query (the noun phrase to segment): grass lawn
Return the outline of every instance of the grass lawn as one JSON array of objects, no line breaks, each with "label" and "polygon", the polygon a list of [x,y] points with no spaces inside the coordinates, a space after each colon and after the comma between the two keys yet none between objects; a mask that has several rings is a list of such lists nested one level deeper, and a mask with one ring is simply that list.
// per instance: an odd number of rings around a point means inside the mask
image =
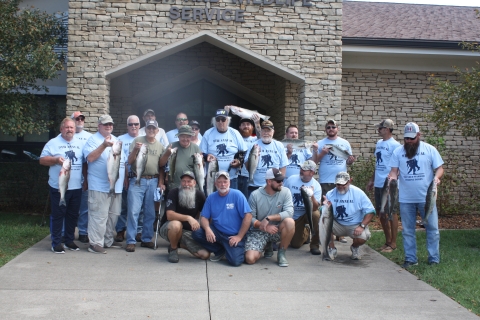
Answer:
[{"label": "grass lawn", "polygon": [[[417,246],[418,266],[411,267],[408,271],[427,283],[436,288],[475,314],[480,315],[480,230],[446,230],[441,232],[440,246],[441,264],[434,266],[427,265],[426,235],[423,231],[417,232]],[[390,253],[380,253],[395,263],[400,264],[404,263],[404,255],[401,232],[396,243],[398,249]],[[376,250],[385,243],[384,232],[372,232],[372,238],[366,243],[371,247]]]},{"label": "grass lawn", "polygon": [[0,213],[0,267],[1,267],[21,253],[42,239],[50,233],[48,226],[40,227],[42,216],[40,215],[27,215],[16,213]]}]

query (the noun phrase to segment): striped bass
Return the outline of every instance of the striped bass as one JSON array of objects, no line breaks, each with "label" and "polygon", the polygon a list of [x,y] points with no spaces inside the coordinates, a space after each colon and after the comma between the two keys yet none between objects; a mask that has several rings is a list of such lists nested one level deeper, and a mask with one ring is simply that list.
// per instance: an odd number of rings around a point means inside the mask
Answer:
[{"label": "striped bass", "polygon": [[176,155],[177,148],[172,148],[171,151],[171,153],[169,157],[168,164],[169,172],[168,170],[169,184],[173,184],[174,183],[174,179],[176,162],[176,158],[177,154]]},{"label": "striped bass", "polygon": [[436,204],[437,194],[437,185],[434,179],[430,184],[427,193],[425,205],[425,217],[422,222],[426,227],[426,225],[429,217],[433,211],[434,208]]},{"label": "striped bass", "polygon": [[198,186],[200,191],[204,192],[205,178],[205,174],[203,160],[203,155],[200,153],[194,153],[196,154],[192,155],[194,165],[193,170],[196,180]]},{"label": "striped bass", "polygon": [[228,105],[223,108],[228,112],[232,111],[232,114],[236,115],[242,118],[251,119],[253,115],[254,114],[258,114],[259,117],[264,120],[269,120],[270,116],[263,115],[251,110],[241,108],[236,106]]},{"label": "striped bass", "polygon": [[322,207],[322,211],[319,223],[319,231],[320,241],[322,249],[322,260],[332,261],[336,258],[329,249],[329,244],[331,241],[332,237],[333,223],[334,219],[333,212],[333,206],[330,204],[324,204]]},{"label": "striped bass", "polygon": [[115,195],[115,184],[119,177],[120,173],[119,173],[121,157],[122,149],[122,141],[116,139],[110,149],[110,152],[107,161],[107,170],[110,187],[109,196]]},{"label": "striped bass", "polygon": [[349,152],[336,145],[330,144],[326,144],[325,147],[330,149],[329,154],[331,160],[333,157],[338,158],[336,157],[346,160],[351,156],[352,156]]},{"label": "striped bass", "polygon": [[71,169],[71,160],[69,159],[65,159],[60,170],[58,180],[60,197],[59,206],[63,206],[62,205],[66,206],[65,196],[66,192],[68,189],[68,185],[70,177]]},{"label": "striped bass", "polygon": [[280,141],[286,149],[288,145],[292,145],[294,149],[310,149],[315,142],[313,141],[309,141],[297,139],[284,139]]},{"label": "striped bass", "polygon": [[219,171],[219,167],[217,159],[215,157],[215,160],[209,162],[208,165],[206,181],[206,186],[207,196],[208,196],[214,192],[215,192],[216,188],[215,187],[215,174]]},{"label": "striped bass", "polygon": [[142,145],[137,155],[135,163],[136,165],[136,172],[137,176],[136,180],[135,185],[140,186],[141,184],[141,177],[143,174],[145,170],[148,157],[148,148],[146,144],[142,144]]},{"label": "striped bass", "polygon": [[313,189],[312,187],[302,186],[300,189],[303,202],[308,221],[310,228],[312,236],[315,235],[313,224],[313,203],[311,198],[314,193]]},{"label": "striped bass", "polygon": [[249,183],[253,183],[254,179],[254,174],[258,166],[260,158],[260,147],[258,144],[254,144],[251,149],[249,155],[246,168],[249,173]]}]

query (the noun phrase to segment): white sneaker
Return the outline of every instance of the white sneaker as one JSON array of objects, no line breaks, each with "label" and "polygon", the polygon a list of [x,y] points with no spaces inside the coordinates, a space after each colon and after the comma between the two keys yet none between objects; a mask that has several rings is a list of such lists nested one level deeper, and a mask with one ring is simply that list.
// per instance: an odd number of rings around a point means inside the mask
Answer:
[{"label": "white sneaker", "polygon": [[352,260],[360,260],[361,258],[360,251],[360,247],[353,247],[353,244],[351,247],[352,256],[351,257]]}]

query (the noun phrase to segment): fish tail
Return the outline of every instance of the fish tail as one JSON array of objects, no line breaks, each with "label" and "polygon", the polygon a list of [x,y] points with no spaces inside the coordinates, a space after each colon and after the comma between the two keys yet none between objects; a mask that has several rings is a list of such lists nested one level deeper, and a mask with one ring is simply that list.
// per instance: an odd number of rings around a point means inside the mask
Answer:
[{"label": "fish tail", "polygon": [[136,179],[135,184],[136,186],[140,186],[141,184],[141,180],[140,179]]},{"label": "fish tail", "polygon": [[111,196],[115,197],[115,189],[113,188],[111,189],[110,189],[109,193],[109,197],[113,197]]},{"label": "fish tail", "polygon": [[66,202],[64,198],[61,198],[59,202],[59,206],[66,206]]}]

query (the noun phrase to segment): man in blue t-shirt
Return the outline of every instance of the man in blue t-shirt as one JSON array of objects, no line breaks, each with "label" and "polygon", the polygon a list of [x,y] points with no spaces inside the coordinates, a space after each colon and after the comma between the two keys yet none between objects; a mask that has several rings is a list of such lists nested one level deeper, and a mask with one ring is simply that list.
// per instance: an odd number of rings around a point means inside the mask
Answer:
[{"label": "man in blue t-shirt", "polygon": [[[360,248],[371,236],[368,225],[375,213],[374,207],[367,195],[359,188],[351,184],[350,175],[346,172],[340,172],[336,175],[335,182],[336,187],[327,193],[325,197],[327,203],[323,204],[333,206],[333,213],[334,217],[333,228],[333,233],[338,236],[348,236],[353,239],[353,243],[350,248],[352,253],[351,260],[361,260]],[[335,257],[337,252],[333,241],[331,241],[329,250],[333,251]]]},{"label": "man in blue t-shirt", "polygon": [[[378,134],[383,138],[377,142],[375,152],[376,161],[374,173],[366,187],[367,191],[370,191],[374,188],[375,205],[376,211],[380,213],[382,197],[382,190],[386,179],[391,169],[389,163],[394,150],[401,144],[392,137],[394,123],[391,119],[386,119],[376,125],[378,132]],[[386,214],[380,214],[380,219],[385,237],[385,244],[379,249],[383,252],[391,252],[397,248],[396,242],[398,230],[398,216],[396,212],[392,212],[392,219],[390,222]]]},{"label": "man in blue t-shirt", "polygon": [[[434,147],[427,143],[420,141],[421,134],[417,123],[409,122],[404,129],[404,145],[395,149],[389,164],[391,168],[391,170],[388,176],[392,179],[399,179],[399,193],[400,213],[402,222],[403,232],[402,232],[405,255],[405,261],[402,267],[407,268],[418,264],[416,249],[416,235],[415,231],[417,210],[423,220],[425,217],[425,206],[428,188],[432,182],[438,185],[444,172],[443,166],[443,161],[439,153]],[[431,266],[440,262],[439,246],[440,236],[438,228],[438,217],[436,204],[425,224],[427,238],[426,243],[428,254],[428,262]]]},{"label": "man in blue t-shirt", "polygon": [[218,171],[215,176],[215,184],[217,191],[209,195],[203,208],[201,215],[201,228],[193,232],[193,239],[210,252],[214,252],[215,256],[210,258],[211,261],[220,261],[225,255],[231,266],[239,266],[244,262],[245,240],[245,236],[251,225],[252,218],[251,209],[244,195],[238,190],[230,188],[230,177],[227,171]]}]

